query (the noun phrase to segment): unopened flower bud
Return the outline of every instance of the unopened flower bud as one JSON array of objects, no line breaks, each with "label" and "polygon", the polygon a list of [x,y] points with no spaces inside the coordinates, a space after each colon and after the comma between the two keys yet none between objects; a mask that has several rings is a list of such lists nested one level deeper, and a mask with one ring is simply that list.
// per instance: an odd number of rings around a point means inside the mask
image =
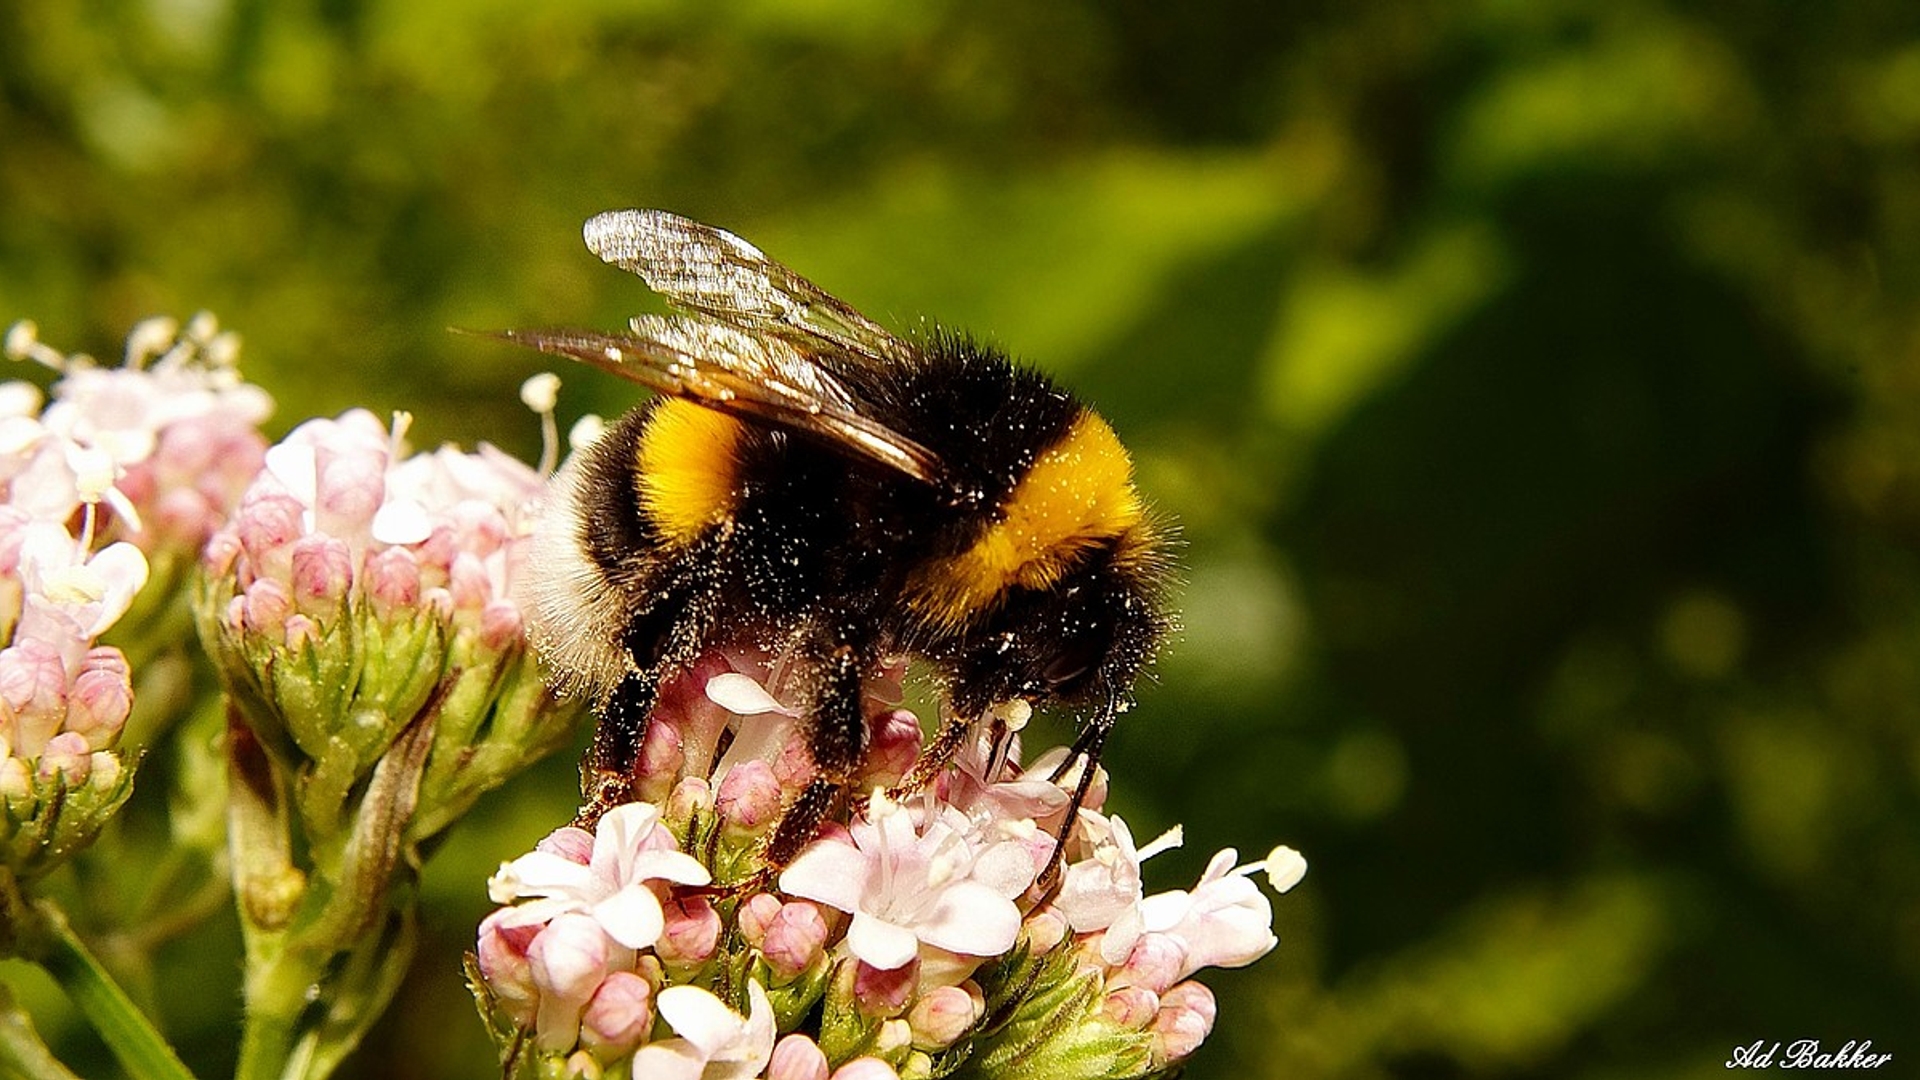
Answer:
[{"label": "unopened flower bud", "polygon": [[918,1049],[931,1051],[944,1049],[957,1041],[984,1015],[985,1003],[979,988],[969,981],[960,985],[939,987],[929,991],[915,1002],[907,1018],[913,1033],[913,1045]]},{"label": "unopened flower bud", "polygon": [[242,507],[236,523],[237,538],[246,556],[253,562],[256,574],[277,576],[287,566],[284,549],[305,533],[303,521],[304,509],[298,499],[283,495],[261,495],[248,499]]},{"label": "unopened flower bud", "polygon": [[918,981],[919,962],[917,957],[893,969],[876,968],[862,961],[858,963],[854,986],[854,998],[861,1012],[870,1018],[895,1017],[903,1011]]},{"label": "unopened flower bud", "polygon": [[634,769],[636,795],[643,800],[665,802],[681,776],[685,762],[679,725],[669,716],[656,715],[649,722]]},{"label": "unopened flower bud", "polygon": [[763,946],[769,926],[782,910],[782,902],[778,897],[767,893],[756,893],[740,905],[737,914],[737,924],[742,937],[748,944],[757,948]]},{"label": "unopened flower bud", "polygon": [[644,1041],[653,1021],[652,988],[644,978],[631,972],[615,971],[604,977],[582,1013],[580,1037],[584,1046],[598,1050],[607,1058],[623,1056]]},{"label": "unopened flower bud", "polygon": [[32,776],[27,767],[26,763],[17,757],[10,756],[0,760],[0,799],[11,801],[25,800],[32,796]]},{"label": "unopened flower bud", "polygon": [[737,763],[729,768],[719,787],[715,802],[716,808],[728,825],[741,832],[756,833],[779,819],[783,804],[782,790],[771,766],[767,762],[756,759]]},{"label": "unopened flower bud", "polygon": [[352,557],[345,543],[333,537],[314,535],[303,537],[295,543],[291,555],[292,593],[296,609],[316,619],[330,619],[341,613],[341,606],[352,582]]},{"label": "unopened flower bud", "polygon": [[899,1074],[892,1065],[878,1057],[866,1056],[848,1062],[832,1073],[829,1080],[900,1080]]},{"label": "unopened flower bud", "polygon": [[524,628],[524,619],[517,605],[509,601],[496,599],[487,603],[481,611],[480,626],[480,640],[483,647],[496,653],[506,650],[521,638]]},{"label": "unopened flower bud", "polygon": [[1183,1059],[1191,1055],[1204,1041],[1211,1032],[1217,1011],[1217,1004],[1212,992],[1197,982],[1188,981],[1179,984],[1163,995],[1161,1008],[1152,1025],[1153,1042],[1152,1058],[1156,1066]]},{"label": "unopened flower bud", "polygon": [[119,784],[124,767],[118,754],[110,751],[96,751],[90,755],[90,767],[89,784],[95,791],[103,793],[110,792]]},{"label": "unopened flower bud", "polygon": [[501,925],[510,909],[500,909],[481,922],[475,951],[479,968],[496,1002],[520,1025],[527,1026],[534,1022],[538,1000],[538,990],[533,981],[527,950],[540,928],[535,925],[508,927]]},{"label": "unopened flower bud", "polygon": [[293,600],[287,589],[274,579],[263,578],[250,585],[241,597],[235,598],[240,602],[241,626],[247,631],[265,635],[279,632],[284,628],[293,610]]},{"label": "unopened flower bud", "polygon": [[420,572],[417,561],[407,549],[400,547],[389,547],[369,555],[365,570],[365,584],[375,613],[382,618],[390,618],[395,612],[411,608],[418,604],[421,592]]},{"label": "unopened flower bud", "polygon": [[1064,940],[1070,931],[1070,923],[1055,907],[1047,906],[1036,910],[1025,918],[1022,933],[1031,952],[1037,955],[1050,952]]},{"label": "unopened flower bud", "polygon": [[762,950],[776,983],[790,981],[810,969],[823,954],[828,932],[826,920],[820,908],[810,901],[793,901],[782,905],[777,913],[766,926]]},{"label": "unopened flower bud", "polygon": [[1129,1030],[1141,1030],[1153,1023],[1160,1008],[1160,996],[1143,987],[1131,986],[1119,988],[1107,994],[1102,1003],[1102,1011],[1106,1018],[1119,1027]]},{"label": "unopened flower bud", "polygon": [[819,1045],[809,1036],[797,1032],[786,1036],[775,1045],[765,1076],[765,1080],[829,1080],[829,1063]]},{"label": "unopened flower bud", "polygon": [[665,922],[662,938],[655,945],[655,951],[664,963],[687,966],[704,963],[713,956],[722,928],[721,920],[710,902],[701,896],[667,902],[663,907]]},{"label": "unopened flower bud", "polygon": [[[572,826],[567,826],[553,831],[536,844],[536,850],[556,855],[583,866],[590,865],[594,833]],[[506,903],[506,899],[496,897],[496,902]]]},{"label": "unopened flower bud", "polygon": [[671,822],[685,822],[691,820],[695,814],[710,811],[713,806],[713,793],[707,781],[700,777],[686,777],[681,780],[672,791],[665,809],[665,818]]},{"label": "unopened flower bud", "polygon": [[90,748],[102,749],[111,746],[118,737],[130,712],[132,701],[132,689],[126,672],[100,668],[83,671],[77,676],[68,695],[65,725],[67,730],[83,737]]},{"label": "unopened flower bud", "polygon": [[77,786],[87,780],[91,770],[91,749],[83,736],[72,732],[61,732],[49,739],[41,752],[36,769],[36,777],[44,782],[60,778],[67,786]]},{"label": "unopened flower bud", "polygon": [[889,1062],[904,1060],[912,1046],[913,1036],[910,1024],[903,1017],[884,1021],[876,1031],[874,1041],[875,1055]]},{"label": "unopened flower bud", "polygon": [[1110,986],[1140,986],[1158,993],[1164,992],[1187,972],[1188,953],[1181,941],[1167,934],[1148,933],[1141,936],[1124,962],[1109,982]]}]

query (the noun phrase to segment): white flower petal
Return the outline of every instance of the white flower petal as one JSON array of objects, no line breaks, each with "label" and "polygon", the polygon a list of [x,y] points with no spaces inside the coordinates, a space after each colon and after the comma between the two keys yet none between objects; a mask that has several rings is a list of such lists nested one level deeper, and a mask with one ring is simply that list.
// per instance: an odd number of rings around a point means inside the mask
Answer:
[{"label": "white flower petal", "polygon": [[[632,1058],[632,1075],[650,1080],[702,1080],[707,1059],[694,1044],[683,1038],[672,1038],[654,1042],[640,1048]],[[669,993],[675,988],[668,988],[662,995]]]},{"label": "white flower petal", "polygon": [[500,870],[489,882],[489,896],[497,903],[506,903],[520,896],[582,895],[592,877],[588,868],[550,852],[535,850],[502,865]]},{"label": "white flower petal", "polygon": [[610,937],[624,946],[637,949],[650,947],[658,941],[664,929],[664,914],[658,897],[645,885],[633,884],[592,905],[590,912]]},{"label": "white flower petal", "polygon": [[921,941],[950,951],[976,956],[995,956],[1011,948],[1018,935],[1021,917],[1016,905],[987,886],[973,881],[961,881],[948,886],[915,924],[912,931]]},{"label": "white flower petal", "polygon": [[816,901],[849,913],[858,911],[872,871],[873,863],[868,857],[851,845],[837,839],[823,839],[804,849],[780,875],[779,888],[783,893]]},{"label": "white flower petal", "polygon": [[[699,1053],[704,1061],[729,1048],[745,1031],[748,1022],[709,991],[693,985],[678,985],[661,990],[656,998],[657,1011],[677,1034],[685,1038]],[[634,1075],[643,1075],[637,1067]]]},{"label": "white flower petal", "polygon": [[990,845],[980,852],[974,861],[971,875],[973,879],[986,885],[1000,895],[1010,899],[1020,896],[1032,885],[1036,875],[1033,858],[1024,843],[1009,841]]},{"label": "white flower petal", "polygon": [[706,683],[705,693],[709,700],[740,716],[751,716],[769,713],[795,715],[794,711],[783,705],[769,693],[761,683],[746,675],[735,672],[727,672],[715,676]]},{"label": "white flower petal", "polygon": [[711,881],[711,872],[696,859],[682,852],[659,850],[639,852],[633,859],[628,880],[664,880],[680,884],[705,885]]},{"label": "white flower petal", "polygon": [[[855,914],[847,933],[847,946],[854,955],[872,967],[883,970],[897,969],[912,960],[918,951],[919,939],[914,932],[892,924],[870,914],[862,912]],[[1017,910],[1015,920],[1015,932],[1018,927]],[[954,949],[960,952],[971,952],[965,949]]]},{"label": "white flower petal", "polygon": [[434,520],[424,506],[410,499],[389,499],[381,505],[375,513],[369,528],[372,538],[382,543],[393,545],[409,545],[424,542],[432,535]]}]

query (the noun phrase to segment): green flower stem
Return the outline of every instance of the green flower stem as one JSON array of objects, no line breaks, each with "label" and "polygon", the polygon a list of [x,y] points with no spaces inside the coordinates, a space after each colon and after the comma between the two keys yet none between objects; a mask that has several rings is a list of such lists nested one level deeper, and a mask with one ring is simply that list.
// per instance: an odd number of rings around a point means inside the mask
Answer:
[{"label": "green flower stem", "polygon": [[193,1076],[171,1047],[100,964],[57,909],[42,901],[35,905],[44,951],[40,962],[94,1027],[133,1080],[193,1080]]}]

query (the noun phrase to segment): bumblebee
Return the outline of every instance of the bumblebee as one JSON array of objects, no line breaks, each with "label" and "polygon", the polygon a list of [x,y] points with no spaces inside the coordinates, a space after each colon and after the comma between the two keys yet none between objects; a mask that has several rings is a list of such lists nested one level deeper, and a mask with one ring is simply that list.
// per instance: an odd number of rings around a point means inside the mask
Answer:
[{"label": "bumblebee", "polygon": [[663,683],[711,648],[742,642],[780,653],[796,673],[816,777],[788,808],[768,840],[767,863],[780,867],[805,845],[863,764],[869,739],[860,695],[863,676],[885,657],[919,657],[942,683],[945,724],[901,787],[931,780],[984,717],[1057,704],[1075,709],[1082,719],[1068,764],[1084,760],[1072,805],[1080,805],[1116,716],[1129,705],[1132,684],[1170,628],[1162,598],[1170,568],[1170,535],[1135,491],[1128,454],[1103,418],[1037,371],[965,336],[936,328],[907,339],[891,333],[733,234],[662,211],[622,210],[594,216],[583,228],[587,246],[603,260],[638,275],[683,315],[634,317],[629,332],[509,330],[504,338],[614,372],[658,393],[620,419],[555,477],[531,564],[530,629],[563,683],[593,695],[599,722],[583,768],[583,823],[625,800],[649,714]]}]

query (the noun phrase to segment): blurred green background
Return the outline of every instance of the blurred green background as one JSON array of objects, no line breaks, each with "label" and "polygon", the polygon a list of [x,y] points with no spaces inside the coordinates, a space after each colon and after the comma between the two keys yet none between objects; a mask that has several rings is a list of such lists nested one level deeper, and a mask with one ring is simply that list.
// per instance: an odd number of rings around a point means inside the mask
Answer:
[{"label": "blurred green background", "polygon": [[[1293,843],[1313,861],[1306,885],[1276,903],[1282,948],[1253,969],[1213,976],[1222,1016],[1190,1077],[1684,1077],[1718,1075],[1736,1043],[1870,1038],[1905,1073],[1920,1054],[1920,333],[1920,9],[1906,0],[1431,4],[760,0],[733,3],[11,0],[0,11],[0,320],[35,317],[49,342],[111,356],[134,319],[207,307],[246,336],[245,370],[279,398],[278,429],[357,405],[414,411],[417,442],[491,440],[531,458],[538,436],[514,389],[541,361],[444,328],[572,324],[610,329],[655,300],[581,248],[580,221],[613,206],[662,206],[733,229],[883,321],[911,326],[922,314],[983,333],[1082,389],[1136,450],[1142,487],[1186,525],[1185,632],[1112,745],[1117,805],[1143,837],[1184,820],[1190,847],[1150,863],[1150,886],[1185,884],[1214,847]],[[429,940],[407,992],[353,1070],[354,1076],[479,1077],[493,1068],[456,965],[485,906],[483,876],[570,812],[571,763],[556,760],[492,799],[428,867]],[[208,1076],[228,1067],[234,931],[183,942],[160,994],[169,1025]],[[626,408],[630,386],[569,371],[562,418]],[[111,1073],[57,1010],[44,1023],[69,1059]]]}]

